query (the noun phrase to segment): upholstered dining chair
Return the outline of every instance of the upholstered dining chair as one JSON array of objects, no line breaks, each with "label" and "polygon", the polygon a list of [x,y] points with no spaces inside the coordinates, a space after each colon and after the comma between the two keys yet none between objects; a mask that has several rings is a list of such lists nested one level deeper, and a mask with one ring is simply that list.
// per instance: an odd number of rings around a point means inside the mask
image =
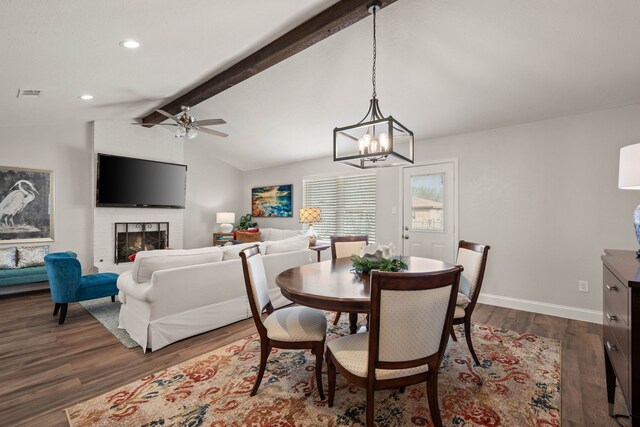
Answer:
[{"label": "upholstered dining chair", "polygon": [[[269,296],[267,280],[262,258],[257,245],[243,250],[240,254],[249,303],[260,338],[260,360],[259,371],[253,388],[250,395],[254,396],[257,392],[265,371],[267,359],[273,347],[288,349],[310,349],[315,356],[316,362],[315,372],[318,391],[321,399],[325,400],[321,376],[327,325],[325,314],[319,310],[301,306],[281,308],[275,312]],[[263,319],[263,313],[266,309],[267,317]]]},{"label": "upholstered dining chair", "polygon": [[116,273],[106,273],[83,275],[81,265],[74,252],[61,252],[46,255],[44,259],[51,291],[51,297],[55,305],[53,315],[59,315],[59,324],[64,324],[69,303],[83,301],[110,296],[113,303],[118,292],[116,284],[118,277]]},{"label": "upholstered dining chair", "polygon": [[[333,260],[340,258],[349,257],[352,255],[358,255],[361,249],[368,244],[368,235],[354,235],[350,236],[330,236],[331,246],[331,252]],[[341,316],[342,312],[337,312],[332,325],[337,325]]]},{"label": "upholstered dining chair", "polygon": [[[457,263],[464,267],[461,279],[454,316],[453,325],[464,324],[465,338],[470,352],[475,363],[479,366],[480,363],[473,347],[471,336],[471,317],[477,301],[483,281],[490,246],[461,240],[459,244],[457,258]],[[458,341],[452,325],[450,332],[453,340]]]},{"label": "upholstered dining chair", "polygon": [[336,384],[336,371],[340,372],[346,379],[358,386],[366,388],[366,425],[372,427],[374,418],[374,390],[402,387],[426,381],[428,403],[433,425],[442,426],[437,395],[438,371],[448,340],[448,333],[451,328],[462,267],[456,266],[447,270],[433,273],[394,273],[373,271],[371,277],[371,306],[368,332],[345,336],[329,341],[327,346],[328,379],[329,383],[328,406],[333,407]]}]

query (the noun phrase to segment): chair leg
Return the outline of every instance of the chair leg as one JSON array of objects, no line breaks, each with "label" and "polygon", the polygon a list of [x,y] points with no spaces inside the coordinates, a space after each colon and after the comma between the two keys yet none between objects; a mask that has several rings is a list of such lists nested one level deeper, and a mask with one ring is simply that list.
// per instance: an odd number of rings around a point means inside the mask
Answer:
[{"label": "chair leg", "polygon": [[257,375],[255,383],[250,395],[253,396],[256,394],[262,380],[265,371],[267,359],[271,349],[268,343],[261,341],[261,356],[258,375]]},{"label": "chair leg", "polygon": [[319,343],[315,346],[316,366],[316,379],[319,395],[322,400],[325,400],[325,397],[323,389],[322,378],[322,369],[323,359],[324,345],[324,341]]},{"label": "chair leg", "polygon": [[374,410],[375,412],[374,403],[375,390],[372,385],[368,385],[366,391],[366,425],[369,427],[374,427]]},{"label": "chair leg", "polygon": [[336,312],[336,313],[333,323],[334,326],[337,325],[340,319],[342,312]]},{"label": "chair leg", "polygon": [[115,295],[112,295],[111,298],[111,302],[115,302]]},{"label": "chair leg", "polygon": [[58,315],[60,307],[60,304],[59,303],[55,303],[53,314],[53,316],[54,316]]},{"label": "chair leg", "polygon": [[466,316],[465,319],[464,326],[466,342],[467,342],[469,349],[473,359],[476,364],[476,365],[480,366],[480,363],[478,358],[474,350],[471,337],[471,330],[470,328],[471,324],[470,320],[470,316]]},{"label": "chair leg", "polygon": [[336,368],[327,353],[326,359],[328,367],[328,406],[333,408],[335,392],[336,384]]},{"label": "chair leg", "polygon": [[457,342],[457,338],[455,332],[454,326],[452,324],[450,332],[451,337],[453,340],[453,341]]},{"label": "chair leg", "polygon": [[[432,422],[435,427],[442,427],[442,422],[439,408],[438,395],[438,380],[437,371],[433,370],[429,377],[426,384],[427,391],[427,395]],[[431,371],[431,366],[429,368]]]},{"label": "chair leg", "polygon": [[68,307],[68,303],[62,303],[64,304],[60,304],[60,312],[59,323],[61,326],[64,322],[65,321]]},{"label": "chair leg", "polygon": [[401,386],[399,389],[400,394],[401,393],[405,393],[406,386],[405,388],[405,386]]}]

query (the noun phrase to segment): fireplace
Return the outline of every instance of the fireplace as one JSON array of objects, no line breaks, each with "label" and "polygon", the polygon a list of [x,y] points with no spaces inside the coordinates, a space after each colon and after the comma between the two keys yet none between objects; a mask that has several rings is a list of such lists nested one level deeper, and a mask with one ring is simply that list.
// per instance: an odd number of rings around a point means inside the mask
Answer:
[{"label": "fireplace", "polygon": [[115,223],[115,264],[131,262],[129,256],[143,250],[165,249],[169,247],[169,222],[151,222],[149,223]]}]

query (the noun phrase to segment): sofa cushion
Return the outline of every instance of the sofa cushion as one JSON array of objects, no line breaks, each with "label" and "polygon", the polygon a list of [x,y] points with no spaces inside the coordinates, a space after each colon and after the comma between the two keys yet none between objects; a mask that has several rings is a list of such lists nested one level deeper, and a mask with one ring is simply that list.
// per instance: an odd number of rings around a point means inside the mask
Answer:
[{"label": "sofa cushion", "polygon": [[35,267],[44,265],[44,258],[49,252],[49,246],[43,246],[17,247],[17,254],[18,260],[17,264],[18,268]]},{"label": "sofa cushion", "polygon": [[0,286],[6,286],[10,285],[34,283],[47,281],[48,278],[45,266],[40,266],[36,267],[29,267],[21,269],[4,269],[0,270]]},{"label": "sofa cushion", "polygon": [[264,255],[296,251],[306,249],[308,249],[309,245],[309,239],[307,236],[301,235],[294,237],[288,238],[283,240],[263,242],[260,246],[260,253]]},{"label": "sofa cushion", "polygon": [[240,252],[243,250],[256,245],[255,243],[242,243],[240,244],[225,246],[224,245],[221,249],[223,253],[223,261],[231,260],[240,258]]},{"label": "sofa cushion", "polygon": [[264,243],[264,241],[273,241],[282,240],[293,237],[298,236],[303,234],[302,230],[287,230],[271,228],[265,228],[260,230],[261,232],[261,239]]},{"label": "sofa cushion", "polygon": [[5,248],[0,248],[0,269],[12,269],[17,268],[17,247],[9,247]]},{"label": "sofa cushion", "polygon": [[217,262],[221,261],[223,257],[222,250],[218,247],[210,247],[187,250],[164,250],[142,251],[138,252],[135,259],[132,271],[132,277],[135,282],[140,283],[146,282],[150,280],[154,271],[164,270],[179,267]]}]

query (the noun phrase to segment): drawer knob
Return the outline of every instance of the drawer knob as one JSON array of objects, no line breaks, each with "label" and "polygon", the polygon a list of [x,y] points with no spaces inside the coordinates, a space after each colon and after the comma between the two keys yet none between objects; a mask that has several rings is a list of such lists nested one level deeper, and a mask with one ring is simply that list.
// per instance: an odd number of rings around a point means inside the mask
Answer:
[{"label": "drawer knob", "polygon": [[612,315],[608,313],[606,313],[606,318],[607,316],[608,321],[617,321],[617,317],[616,315]]},{"label": "drawer knob", "polygon": [[616,291],[618,290],[617,286],[614,285],[614,286],[607,284],[606,287],[610,292]]},{"label": "drawer knob", "polygon": [[615,345],[611,345],[609,341],[608,342],[607,340],[606,345],[608,349],[608,350],[613,352],[618,350],[617,346]]}]

